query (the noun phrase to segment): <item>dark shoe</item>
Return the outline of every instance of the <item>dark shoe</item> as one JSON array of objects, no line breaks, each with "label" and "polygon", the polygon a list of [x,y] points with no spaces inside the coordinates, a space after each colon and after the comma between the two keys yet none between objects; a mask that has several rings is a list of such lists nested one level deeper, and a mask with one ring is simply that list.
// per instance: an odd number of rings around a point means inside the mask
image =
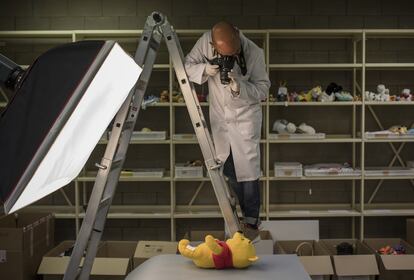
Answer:
[{"label": "dark shoe", "polygon": [[252,243],[254,243],[260,241],[260,231],[257,225],[253,225],[245,223],[242,227],[243,229],[243,233],[245,237],[252,241]]}]

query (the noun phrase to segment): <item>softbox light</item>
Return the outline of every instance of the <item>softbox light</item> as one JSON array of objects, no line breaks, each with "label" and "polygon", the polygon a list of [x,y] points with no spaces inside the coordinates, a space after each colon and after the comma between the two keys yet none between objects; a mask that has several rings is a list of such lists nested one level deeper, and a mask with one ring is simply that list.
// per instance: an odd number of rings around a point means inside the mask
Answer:
[{"label": "softbox light", "polygon": [[14,212],[46,196],[71,182],[78,175],[106,129],[136,83],[142,70],[129,55],[124,52],[118,44],[112,41],[84,41],[58,46],[41,55],[31,66],[22,78],[21,85],[0,118],[0,197],[3,201],[6,213]]}]

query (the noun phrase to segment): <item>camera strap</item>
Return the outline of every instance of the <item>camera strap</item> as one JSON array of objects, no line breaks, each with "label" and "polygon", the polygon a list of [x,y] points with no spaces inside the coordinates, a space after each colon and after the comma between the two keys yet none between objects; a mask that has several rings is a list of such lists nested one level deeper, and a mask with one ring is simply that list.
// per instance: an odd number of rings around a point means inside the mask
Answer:
[{"label": "camera strap", "polygon": [[247,67],[244,55],[243,46],[241,46],[241,50],[239,54],[237,55],[236,60],[241,70],[241,72],[243,76],[246,75],[247,71]]}]

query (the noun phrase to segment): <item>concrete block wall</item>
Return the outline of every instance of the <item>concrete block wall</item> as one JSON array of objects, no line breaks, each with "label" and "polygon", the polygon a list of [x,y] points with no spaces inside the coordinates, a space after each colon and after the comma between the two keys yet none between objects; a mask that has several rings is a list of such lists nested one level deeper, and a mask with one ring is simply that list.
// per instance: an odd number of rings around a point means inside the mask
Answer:
[{"label": "concrete block wall", "polygon": [[[176,29],[208,29],[216,22],[224,19],[232,22],[242,29],[279,28],[414,28],[414,2],[409,0],[238,0],[210,0],[204,1],[172,0],[1,0],[0,5],[0,30],[62,30],[85,29],[142,29],[146,17],[155,9],[166,14]],[[282,40],[271,39],[270,59],[272,63],[352,62],[351,42],[341,39],[331,40],[309,39]],[[333,186],[314,182],[298,184],[287,182],[277,187],[271,184],[271,203],[345,203],[350,201],[350,184],[346,182]],[[170,239],[170,220],[108,220],[104,238],[132,240],[145,239]],[[271,121],[282,116],[298,122],[306,121],[324,131],[343,134],[350,133],[351,111],[346,109],[332,110],[329,120],[323,116],[326,112],[302,108],[298,111],[280,108],[271,111]],[[298,91],[310,88],[319,83],[325,86],[333,80],[350,89],[352,80],[352,73],[336,71],[272,71],[270,76],[273,84],[271,91],[275,92],[280,80],[287,80],[289,89]],[[286,145],[272,145],[271,161],[295,159],[295,155],[307,155],[308,163],[318,160],[330,159],[337,161],[351,161],[350,144],[331,144],[327,145],[297,145],[295,151],[285,149]],[[130,204],[168,204],[170,199],[169,183],[142,183],[121,183],[114,201],[115,205]],[[414,62],[414,40],[385,40],[369,40],[367,44],[367,62]],[[29,64],[40,54],[49,48],[66,41],[49,39],[41,42],[28,40],[0,42],[0,51],[22,64]],[[131,147],[130,152],[135,155],[127,158],[128,167],[146,167],[169,166],[169,147],[161,145],[150,145],[144,150],[139,147]],[[374,90],[378,83],[385,83],[394,93],[405,87],[414,88],[411,71],[368,71],[367,76],[367,89]],[[413,192],[408,182],[387,182],[378,194],[378,202],[414,200]],[[389,226],[383,228],[384,218],[367,218],[367,231],[369,235],[403,236],[403,218],[386,219]],[[351,218],[321,218],[321,237],[348,237],[350,233]],[[147,127],[168,130],[169,109],[159,108],[142,112],[137,128]],[[219,219],[195,220],[177,220],[177,238],[181,237],[189,228],[204,228],[213,229],[223,226]],[[413,114],[412,110],[395,108],[384,108],[377,111],[386,125],[392,125],[396,120],[407,124]],[[373,144],[367,147],[368,154],[379,154],[367,161],[387,163],[392,154],[385,144]],[[149,93],[156,94],[168,87],[168,74],[158,70],[152,76]],[[60,219],[57,223],[57,240],[74,239],[74,221]],[[183,204],[194,192],[195,186],[187,187],[187,183],[181,183],[177,188],[178,201]],[[188,155],[200,155],[199,148],[186,145],[177,149],[177,157],[184,161]],[[177,131],[185,132],[192,128],[184,124],[189,117],[179,108],[176,113],[181,121],[176,123]],[[46,205],[63,203],[62,195],[58,192],[40,201]],[[211,203],[211,189],[207,188],[197,203]],[[87,165],[91,167],[103,152],[103,147],[99,146]],[[161,63],[168,63],[168,55],[163,47],[157,61]],[[130,53],[136,49],[136,42],[120,42]],[[182,41],[184,52],[191,50],[194,40]],[[367,128],[377,129],[376,124],[367,114]],[[403,155],[414,154],[413,146],[409,144],[403,150]],[[74,197],[73,186],[67,186],[66,190],[70,198]],[[366,185],[368,193],[376,187],[370,183]],[[308,196],[309,187],[314,195]],[[151,162],[146,159],[155,158]]]}]

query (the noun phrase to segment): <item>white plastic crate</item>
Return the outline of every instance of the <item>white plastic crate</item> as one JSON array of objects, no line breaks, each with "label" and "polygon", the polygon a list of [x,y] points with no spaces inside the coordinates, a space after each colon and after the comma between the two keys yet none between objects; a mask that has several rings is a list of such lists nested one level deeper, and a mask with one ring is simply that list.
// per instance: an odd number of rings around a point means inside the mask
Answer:
[{"label": "white plastic crate", "polygon": [[126,176],[145,177],[156,177],[160,178],[164,176],[165,170],[164,168],[138,168],[140,169],[124,170],[122,171],[121,176]]},{"label": "white plastic crate", "polygon": [[203,176],[203,166],[186,166],[186,164],[181,164],[177,163],[175,167],[175,177],[178,178],[202,178]]},{"label": "white plastic crate", "polygon": [[350,167],[345,167],[340,165],[331,167],[328,165],[324,166],[324,164],[316,164],[318,165],[305,166],[304,169],[304,175],[307,176],[358,176],[362,175],[360,169],[354,169]]},{"label": "white plastic crate", "polygon": [[367,177],[372,176],[413,176],[414,174],[414,169],[410,168],[398,167],[367,167],[365,171],[365,174]]},{"label": "white plastic crate", "polygon": [[143,140],[166,140],[166,131],[147,131],[149,132],[143,131],[133,131],[131,138],[131,140],[138,140],[136,141]]},{"label": "white plastic crate", "polygon": [[302,165],[301,163],[297,162],[275,162],[274,165],[274,171],[275,177],[302,177],[303,172]]},{"label": "white plastic crate", "polygon": [[269,139],[275,140],[290,139],[298,139],[309,140],[320,139],[324,139],[326,138],[326,134],[325,133],[307,134],[284,134],[273,133],[269,134]]},{"label": "white plastic crate", "polygon": [[173,136],[173,140],[195,140],[197,139],[195,134],[174,134]]},{"label": "white plastic crate", "polygon": [[414,135],[412,134],[399,134],[395,133],[377,132],[365,132],[366,139],[388,138],[386,139],[414,139]]}]

